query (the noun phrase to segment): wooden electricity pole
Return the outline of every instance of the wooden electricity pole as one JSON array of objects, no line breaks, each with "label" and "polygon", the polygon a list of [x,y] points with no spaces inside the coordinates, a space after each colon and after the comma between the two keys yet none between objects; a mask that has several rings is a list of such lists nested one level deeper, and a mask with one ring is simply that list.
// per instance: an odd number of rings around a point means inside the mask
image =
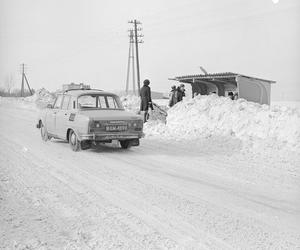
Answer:
[{"label": "wooden electricity pole", "polygon": [[138,39],[144,36],[142,34],[138,34],[138,30],[139,31],[143,30],[137,25],[141,25],[141,22],[140,22],[136,20],[132,20],[134,21],[129,21],[129,23],[133,24],[133,31],[131,29],[130,32],[132,32],[134,31],[134,39],[135,47],[136,63],[137,79],[138,91],[138,95],[140,95],[140,72],[139,57],[138,44],[143,42],[144,41]]},{"label": "wooden electricity pole", "polygon": [[24,82],[25,80],[29,91],[31,95],[33,94],[31,89],[27,78],[25,72],[25,64],[23,64],[25,63],[21,64],[22,77],[21,88],[21,97],[24,97],[25,93],[24,92]]},{"label": "wooden electricity pole", "polygon": [[[140,76],[139,61],[138,45],[137,25],[137,20],[134,20],[134,24],[135,36],[135,41],[136,53],[136,57],[137,73],[137,77],[138,91],[139,96],[140,94]],[[139,23],[140,25],[140,22]]]},{"label": "wooden electricity pole", "polygon": [[128,59],[127,70],[126,87],[126,94],[128,94],[129,88],[130,69],[130,64],[132,60],[132,75],[133,93],[136,94],[135,91],[135,73],[134,66],[135,68],[134,61],[134,49],[133,45],[134,41],[134,37],[133,30],[129,30],[129,50]]},{"label": "wooden electricity pole", "polygon": [[20,66],[22,67],[21,71],[22,69],[22,76],[21,91],[21,97],[24,97],[24,76],[25,72],[24,74],[25,70],[25,66],[24,63]]}]

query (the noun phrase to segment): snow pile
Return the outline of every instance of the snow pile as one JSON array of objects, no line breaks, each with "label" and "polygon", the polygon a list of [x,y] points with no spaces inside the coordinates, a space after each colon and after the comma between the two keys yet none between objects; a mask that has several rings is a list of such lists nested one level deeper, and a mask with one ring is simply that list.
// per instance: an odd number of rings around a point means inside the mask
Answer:
[{"label": "snow pile", "polygon": [[124,108],[126,109],[124,110],[130,111],[136,113],[138,113],[140,109],[140,98],[136,96],[132,95],[127,95],[125,96],[121,96],[120,98]]},{"label": "snow pile", "polygon": [[55,96],[49,92],[49,91],[44,88],[37,90],[34,95],[24,98],[25,101],[31,103],[35,103],[38,108],[45,108],[49,103],[51,104],[54,102]]},{"label": "snow pile", "polygon": [[214,94],[209,96],[198,96],[192,99],[187,99],[177,104],[168,111],[167,121],[166,125],[156,122],[150,122],[145,125],[145,131],[147,135],[156,135],[182,139],[196,139],[200,137],[221,136],[233,136],[245,141],[257,139],[271,139],[281,143],[285,143],[300,149],[300,110],[286,107],[262,105],[241,99],[234,101],[224,97],[219,97]]}]

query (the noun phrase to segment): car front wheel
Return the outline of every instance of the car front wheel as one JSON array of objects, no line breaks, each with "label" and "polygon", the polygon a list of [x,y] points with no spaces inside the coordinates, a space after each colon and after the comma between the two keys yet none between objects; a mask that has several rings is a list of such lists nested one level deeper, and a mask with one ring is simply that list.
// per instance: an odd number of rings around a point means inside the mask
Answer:
[{"label": "car front wheel", "polygon": [[43,123],[41,123],[40,132],[41,132],[41,136],[43,141],[48,141],[49,140],[49,136],[46,128]]},{"label": "car front wheel", "polygon": [[70,132],[69,139],[69,143],[73,151],[80,151],[81,149],[81,145],[80,141],[79,141],[77,136],[73,130]]}]

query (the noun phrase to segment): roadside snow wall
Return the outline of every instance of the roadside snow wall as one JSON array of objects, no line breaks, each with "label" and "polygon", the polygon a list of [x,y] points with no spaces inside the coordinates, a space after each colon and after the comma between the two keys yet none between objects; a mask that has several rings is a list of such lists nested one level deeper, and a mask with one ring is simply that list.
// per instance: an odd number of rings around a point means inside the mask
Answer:
[{"label": "roadside snow wall", "polygon": [[124,96],[120,96],[120,99],[122,103],[125,110],[130,111],[136,113],[138,113],[140,109],[140,98],[137,96],[131,95],[128,95]]},{"label": "roadside snow wall", "polygon": [[53,104],[55,98],[56,97],[47,90],[43,88],[42,89],[38,89],[34,94],[34,95],[24,98],[25,101],[30,103],[35,103],[38,108],[44,108],[48,105],[46,104]]},{"label": "roadside snow wall", "polygon": [[233,101],[228,98],[215,95],[199,96],[192,99],[186,99],[169,109],[167,119],[166,125],[158,122],[150,122],[145,125],[145,133],[148,135],[164,135],[170,138],[189,139],[196,139],[200,137],[219,136],[234,136],[242,140],[263,139],[271,139],[282,143],[286,143],[296,148],[300,148],[300,110],[286,107],[262,105],[241,99]]}]

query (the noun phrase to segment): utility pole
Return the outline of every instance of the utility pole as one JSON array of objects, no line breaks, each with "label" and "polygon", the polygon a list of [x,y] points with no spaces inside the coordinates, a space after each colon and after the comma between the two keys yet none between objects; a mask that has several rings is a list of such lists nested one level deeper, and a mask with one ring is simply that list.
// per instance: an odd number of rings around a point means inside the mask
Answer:
[{"label": "utility pole", "polygon": [[134,49],[133,43],[134,43],[133,35],[133,31],[131,31],[131,42],[130,42],[132,49],[131,48],[132,55],[131,53],[132,63],[132,76],[133,90],[134,96],[136,93],[135,78],[135,64]]},{"label": "utility pole", "polygon": [[141,40],[138,39],[144,36],[142,34],[138,34],[138,31],[140,31],[143,29],[137,26],[142,24],[141,23],[135,19],[128,22],[129,23],[133,24],[134,28],[134,40],[135,46],[136,64],[137,76],[138,92],[139,96],[140,94],[140,74],[139,57],[138,44],[144,42]]},{"label": "utility pole", "polygon": [[25,96],[24,95],[24,80],[25,68],[25,64],[23,64],[25,63],[21,64],[22,76],[21,91],[21,97]]},{"label": "utility pole", "polygon": [[[138,45],[137,29],[137,22],[138,21],[134,20],[134,24],[135,36],[135,41],[136,53],[136,57],[137,73],[137,77],[138,91],[139,96],[140,94],[140,76],[139,61]],[[139,23],[140,25],[140,22]]]},{"label": "utility pole", "polygon": [[22,73],[21,71],[22,76],[21,89],[21,97],[24,97],[24,81],[25,79],[26,83],[31,95],[33,94],[31,88],[30,88],[28,80],[25,73],[25,64],[23,64],[25,63],[21,64],[21,69]]},{"label": "utility pole", "polygon": [[33,95],[33,93],[29,85],[29,83],[27,79],[26,74],[24,74],[24,77],[27,84],[27,86],[29,90],[31,95]]},{"label": "utility pole", "polygon": [[126,87],[126,94],[128,94],[129,88],[130,69],[130,64],[132,60],[132,75],[133,93],[136,94],[135,91],[135,73],[134,66],[135,68],[134,61],[134,49],[133,45],[134,41],[134,32],[131,28],[129,31],[129,50],[128,59],[127,70]]}]

